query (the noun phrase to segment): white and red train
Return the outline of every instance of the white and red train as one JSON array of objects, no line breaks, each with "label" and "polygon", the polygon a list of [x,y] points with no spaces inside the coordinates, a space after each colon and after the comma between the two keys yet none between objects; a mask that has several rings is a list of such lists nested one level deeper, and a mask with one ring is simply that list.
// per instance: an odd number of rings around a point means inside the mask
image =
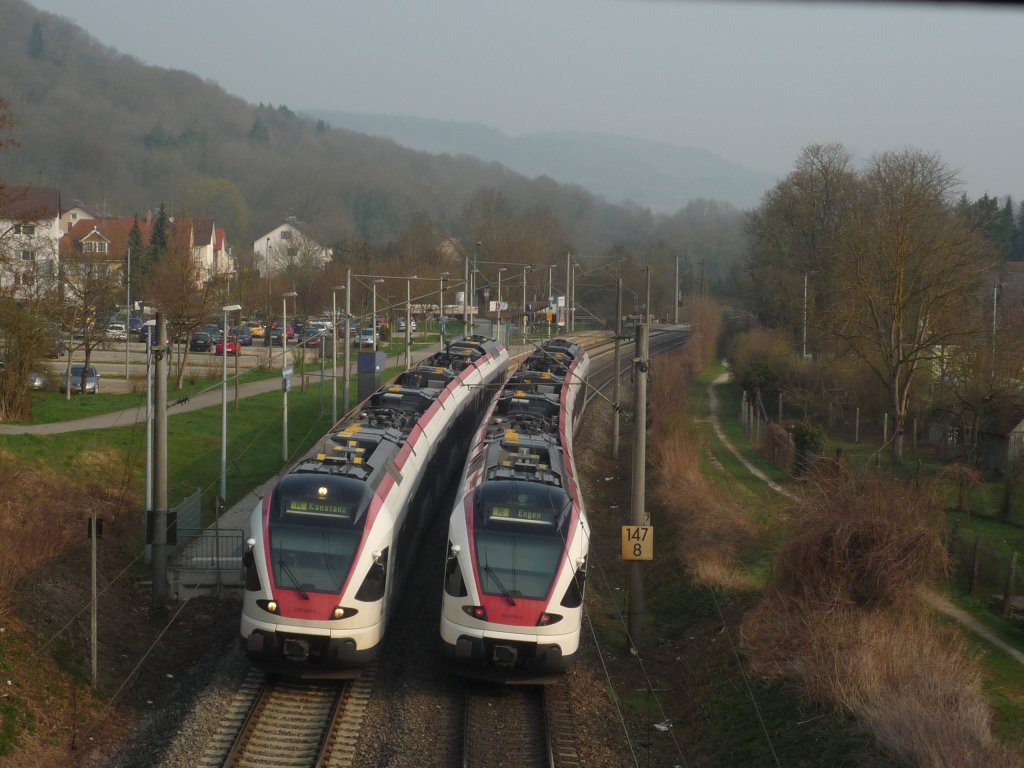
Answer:
[{"label": "white and red train", "polygon": [[251,535],[244,554],[245,585],[239,641],[251,660],[261,667],[298,677],[345,676],[374,658],[418,544],[461,467],[465,451],[495,390],[507,376],[508,353],[501,344],[481,336],[457,341],[373,394],[353,417],[341,420],[325,437],[316,454],[295,464],[253,510],[250,522]]},{"label": "white and red train", "polygon": [[586,570],[590,534],[572,452],[573,428],[584,403],[589,358],[577,343],[556,338],[541,345],[510,378],[489,410],[471,448],[449,523],[448,549],[444,577],[440,632],[446,656],[457,673],[501,682],[546,682],[573,664],[579,648]]}]

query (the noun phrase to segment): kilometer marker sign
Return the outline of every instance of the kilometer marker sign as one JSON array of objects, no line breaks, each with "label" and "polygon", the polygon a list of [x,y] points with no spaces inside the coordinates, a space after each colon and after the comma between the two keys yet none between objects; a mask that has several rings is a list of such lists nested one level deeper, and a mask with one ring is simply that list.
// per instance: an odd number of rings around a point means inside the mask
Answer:
[{"label": "kilometer marker sign", "polygon": [[621,559],[625,561],[653,560],[653,526],[634,526],[624,525],[621,529]]}]

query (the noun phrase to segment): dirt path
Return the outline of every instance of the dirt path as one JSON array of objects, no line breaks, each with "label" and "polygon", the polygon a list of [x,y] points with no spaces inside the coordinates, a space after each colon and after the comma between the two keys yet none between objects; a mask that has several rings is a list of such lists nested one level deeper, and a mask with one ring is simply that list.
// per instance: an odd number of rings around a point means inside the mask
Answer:
[{"label": "dirt path", "polygon": [[[966,612],[958,608],[944,596],[927,589],[921,589],[921,596],[932,608],[952,618],[968,629],[1004,652],[1019,663],[1024,664],[1024,653],[1005,642],[992,631]],[[729,373],[722,373],[708,386],[709,416],[717,437],[721,442],[745,468],[775,491],[794,501],[798,501],[798,497],[773,481],[743,457],[738,450],[725,435],[719,421],[719,406],[715,387],[728,381]]]}]

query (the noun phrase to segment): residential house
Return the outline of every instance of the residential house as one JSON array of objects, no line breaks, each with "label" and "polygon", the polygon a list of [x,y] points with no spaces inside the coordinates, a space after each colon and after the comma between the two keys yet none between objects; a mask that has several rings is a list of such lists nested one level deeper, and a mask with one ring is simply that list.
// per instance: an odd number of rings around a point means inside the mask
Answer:
[{"label": "residential house", "polygon": [[59,244],[61,236],[60,215],[60,191],[54,187],[8,186],[0,189],[0,289],[21,293],[45,279],[51,279],[57,274],[59,263]]},{"label": "residential house", "polygon": [[299,266],[321,268],[329,263],[333,254],[332,250],[321,245],[311,233],[307,225],[297,221],[294,217],[287,217],[285,222],[252,242],[256,266],[262,276],[284,271],[290,267]]},{"label": "residential house", "polygon": [[[129,236],[136,220],[132,218],[109,218],[89,219],[83,218],[73,224],[60,242],[60,253],[64,269],[65,279],[74,281],[76,274],[86,269],[94,271],[98,268],[107,273],[120,275],[128,264],[128,248]],[[139,219],[138,223],[143,243],[148,243],[151,234],[152,226],[148,220]],[[131,254],[131,262],[135,264],[142,254]]]},{"label": "residential house", "polygon": [[106,215],[95,209],[87,206],[79,200],[75,200],[73,206],[61,212],[60,221],[61,231],[65,233],[70,232],[72,226],[80,221],[106,218]]}]

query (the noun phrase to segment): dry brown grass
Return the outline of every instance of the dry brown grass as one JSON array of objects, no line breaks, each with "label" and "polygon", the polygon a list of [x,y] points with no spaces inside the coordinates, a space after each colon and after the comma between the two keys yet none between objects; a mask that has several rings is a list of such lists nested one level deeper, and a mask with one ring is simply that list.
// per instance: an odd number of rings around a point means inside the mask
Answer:
[{"label": "dry brown grass", "polygon": [[702,303],[695,309],[694,336],[684,348],[670,355],[659,357],[652,377],[651,394],[653,413],[651,432],[652,499],[661,511],[672,515],[686,532],[680,554],[689,572],[698,582],[726,588],[749,587],[748,581],[733,564],[739,547],[753,535],[753,528],[742,508],[723,496],[715,484],[702,472],[702,456],[706,450],[706,443],[700,429],[691,420],[686,395],[701,371],[713,359],[719,325],[719,311],[710,303]]},{"label": "dry brown grass", "polygon": [[87,518],[94,508],[109,522],[118,516],[119,504],[111,494],[97,488],[79,488],[53,474],[19,466],[0,457],[0,486],[5,490],[0,502],[0,615],[6,614],[18,583],[48,559],[59,555],[87,534]]},{"label": "dry brown grass", "polygon": [[744,651],[754,672],[768,678],[784,678],[796,684],[805,697],[856,717],[901,764],[932,767],[1016,765],[1015,759],[992,739],[988,704],[981,688],[979,668],[957,631],[936,625],[916,595],[918,587],[945,568],[945,554],[930,512],[927,492],[891,480],[873,479],[863,483],[841,482],[827,488],[820,501],[806,509],[801,527],[778,557],[775,575],[762,602],[745,617],[742,631]]}]

